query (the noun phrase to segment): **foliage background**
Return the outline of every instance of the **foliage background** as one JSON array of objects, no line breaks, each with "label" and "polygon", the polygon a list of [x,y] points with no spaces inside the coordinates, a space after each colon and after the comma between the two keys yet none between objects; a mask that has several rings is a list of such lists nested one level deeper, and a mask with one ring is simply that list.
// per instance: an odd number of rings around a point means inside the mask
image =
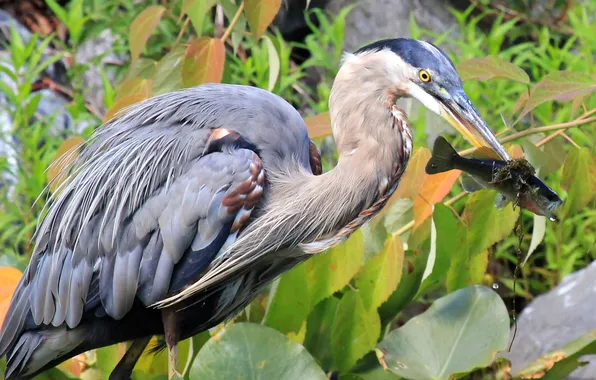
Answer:
[{"label": "foliage background", "polygon": [[[539,175],[565,199],[557,224],[512,207],[499,211],[493,205],[496,193],[487,190],[469,195],[462,192],[456,171],[428,177],[423,171],[430,154],[427,144],[437,135],[434,118],[408,101],[403,102],[410,116],[417,149],[394,197],[385,211],[344,244],[293,269],[274,283],[234,320],[182,343],[180,371],[185,378],[229,378],[254,373],[264,378],[325,378],[330,375],[345,379],[447,378],[452,375],[471,378],[510,378],[510,365],[504,360],[493,361],[495,353],[508,349],[510,322],[508,310],[517,314],[535,297],[555,287],[565,275],[584,267],[593,260],[596,237],[596,164],[594,150],[596,112],[595,25],[590,18],[596,11],[596,2],[585,1],[582,6],[568,7],[557,3],[552,19],[542,23],[525,16],[522,9],[491,7],[489,2],[475,2],[467,9],[451,10],[458,21],[458,39],[452,39],[451,30],[439,35],[420,29],[413,18],[411,36],[449,47],[470,98],[515,158],[525,156],[539,171]],[[325,170],[330,170],[336,162],[327,107],[329,92],[341,58],[345,18],[352,8],[331,16],[318,9],[306,10],[311,32],[301,43],[285,41],[277,29],[269,26],[281,4],[281,0],[185,0],[136,2],[129,0],[72,0],[66,4],[45,0],[55,20],[67,32],[49,29],[27,42],[12,29],[6,48],[9,53],[0,70],[9,80],[0,82],[0,90],[8,98],[4,107],[13,123],[1,138],[15,151],[15,157],[0,157],[3,179],[0,201],[0,315],[4,314],[13,290],[32,252],[30,241],[46,198],[37,198],[68,160],[66,156],[98,126],[123,108],[154,95],[207,82],[237,83],[265,88],[285,98],[304,114],[311,136],[322,149]],[[106,378],[126,347],[124,343],[78,356],[39,378]],[[593,331],[564,349],[558,360],[542,360],[514,375],[528,377],[550,370],[558,375],[577,368],[580,354],[595,350]],[[69,99],[67,110],[79,130],[58,133],[52,128],[54,118],[38,116],[40,75],[42,85]],[[113,51],[122,59],[115,64],[76,61],[78,49],[108,29],[114,37]],[[144,355],[134,373],[137,379],[165,377],[165,355]],[[84,74],[99,69],[104,94],[100,107],[89,103]],[[66,83],[58,83],[45,75],[58,62],[67,68]],[[460,151],[468,146],[457,136],[449,138]],[[531,252],[526,266],[516,267]],[[295,56],[297,51],[308,52],[307,58]]]}]

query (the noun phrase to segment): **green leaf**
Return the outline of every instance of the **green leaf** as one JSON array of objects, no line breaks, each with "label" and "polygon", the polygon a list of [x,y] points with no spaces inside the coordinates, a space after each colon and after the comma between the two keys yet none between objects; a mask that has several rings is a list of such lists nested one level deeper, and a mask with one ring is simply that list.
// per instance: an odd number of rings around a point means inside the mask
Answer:
[{"label": "green leaf", "polygon": [[586,95],[596,90],[596,77],[585,73],[569,71],[556,71],[550,73],[543,78],[542,81],[532,88],[529,98],[523,109],[515,122],[519,122],[525,115],[541,104],[545,102],[554,100],[562,102],[570,101],[577,97]]},{"label": "green leaf", "polygon": [[525,378],[538,378],[550,380],[556,380],[566,378],[577,368],[581,365],[580,358],[585,355],[592,355],[596,354],[596,330],[593,330],[588,333],[575,340],[564,347],[544,355],[518,372],[515,376]]},{"label": "green leaf", "polygon": [[135,18],[131,24],[129,34],[129,40],[131,53],[131,57],[133,64],[139,57],[147,41],[159,23],[166,10],[166,7],[155,5],[154,6],[150,6],[145,9]]},{"label": "green leaf", "polygon": [[381,328],[379,316],[375,310],[367,311],[364,306],[360,293],[356,291],[347,291],[343,296],[339,304],[332,328],[331,335],[332,343],[331,347],[334,360],[341,372],[347,372],[362,357],[373,349],[380,335]]},{"label": "green leaf", "polygon": [[596,194],[596,160],[588,148],[582,148],[580,149],[574,149],[569,153],[564,166],[561,181],[562,187],[567,191],[567,195],[562,212],[563,215],[569,215],[581,210],[593,199]]},{"label": "green leaf", "polygon": [[310,353],[314,356],[324,369],[329,369],[334,367],[334,363],[331,351],[331,331],[340,301],[337,297],[329,297],[318,304],[309,316],[307,322],[306,335],[304,341],[304,345]]},{"label": "green leaf", "polygon": [[175,48],[167,54],[159,61],[155,67],[151,88],[151,94],[156,95],[173,91],[182,88],[182,65],[186,51],[185,48],[180,46]]},{"label": "green leaf", "polygon": [[497,193],[491,190],[481,190],[472,194],[467,203],[462,217],[468,228],[468,243],[469,253],[471,257],[484,251],[494,244],[501,240],[512,232],[519,214],[519,209],[514,210],[511,204],[501,210],[497,209],[494,205]]},{"label": "green leaf", "polygon": [[[231,38],[234,53],[235,55],[240,44],[244,38],[244,34],[246,29],[246,19],[243,13],[238,18],[234,30],[238,31],[232,31]],[[224,13],[227,19],[232,20],[236,14],[239,7],[232,1],[223,1],[219,3],[223,7]]]},{"label": "green leaf", "polygon": [[563,151],[563,155],[552,155],[547,152],[548,147],[558,145],[554,140],[550,142],[542,149],[539,148],[527,138],[522,140],[522,145],[525,157],[537,171],[540,177],[544,178],[551,173],[556,172],[562,165],[565,154]]},{"label": "green leaf", "polygon": [[290,341],[287,337],[275,330],[258,324],[246,323],[240,323],[224,329],[206,343],[197,356],[190,371],[189,378],[194,379],[232,379],[236,380],[265,379],[299,380],[303,379],[326,380],[326,375],[302,345]]},{"label": "green leaf", "polygon": [[458,261],[467,260],[468,256],[467,239],[465,227],[459,218],[449,207],[442,204],[436,204],[434,209],[433,216],[437,232],[436,249],[436,254],[434,263],[431,274],[424,280],[420,287],[419,294],[423,294],[429,289],[445,281],[445,279],[450,268],[451,263]]},{"label": "green leaf", "polygon": [[280,73],[280,58],[278,53],[271,39],[267,36],[263,36],[267,49],[268,53],[269,71],[269,78],[268,91],[273,91],[274,88]]},{"label": "green leaf", "polygon": [[304,264],[306,268],[310,290],[311,301],[313,306],[322,300],[328,297],[348,284],[354,275],[358,272],[362,265],[363,251],[363,239],[361,231],[355,231],[350,238],[343,243],[306,261]]},{"label": "green leaf", "polygon": [[269,303],[265,317],[264,324],[277,330],[285,334],[292,332],[297,333],[308,316],[312,308],[309,295],[306,269],[304,264],[300,264],[282,276],[279,280],[275,282],[272,290],[269,296]]},{"label": "green leaf", "polygon": [[545,235],[546,225],[546,217],[539,215],[534,215],[533,220],[533,224],[532,235],[530,244],[529,248],[521,265],[523,267],[531,255],[542,241]]},{"label": "green leaf", "polygon": [[197,36],[201,36],[203,31],[204,20],[206,15],[217,2],[217,0],[184,0],[182,7],[182,12],[186,14],[190,19],[194,29]]},{"label": "green leaf", "polygon": [[245,7],[244,11],[251,31],[255,39],[258,40],[263,32],[266,30],[273,20],[281,6],[281,0],[245,0]]},{"label": "green leaf", "polygon": [[462,62],[456,67],[463,81],[471,80],[474,79],[483,81],[495,78],[501,78],[525,84],[530,84],[530,79],[524,70],[512,63],[497,56],[489,56],[482,58],[472,58]]},{"label": "green leaf", "polygon": [[406,199],[399,199],[389,206],[384,216],[383,221],[385,227],[387,232],[394,233],[410,222],[414,219],[413,201],[407,197]]},{"label": "green leaf", "polygon": [[368,311],[376,311],[379,306],[387,300],[397,287],[401,279],[403,266],[404,254],[403,245],[400,239],[390,236],[386,241],[384,250],[368,261],[357,276],[356,285],[362,298],[364,306]]},{"label": "green leaf", "polygon": [[509,319],[507,310],[502,300],[493,290],[480,286],[472,286],[457,291],[439,299],[424,313],[408,321],[404,326],[393,331],[377,346],[377,355],[381,364],[400,376],[410,379],[449,379],[451,374],[468,372],[476,368],[488,365],[493,359],[496,353],[507,348],[509,333]]}]

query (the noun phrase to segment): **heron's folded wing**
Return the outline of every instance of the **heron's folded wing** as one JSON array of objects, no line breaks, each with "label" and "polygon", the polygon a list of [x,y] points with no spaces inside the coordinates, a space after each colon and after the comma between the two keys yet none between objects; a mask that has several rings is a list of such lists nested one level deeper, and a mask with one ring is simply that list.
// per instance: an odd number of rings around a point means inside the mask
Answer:
[{"label": "heron's folded wing", "polygon": [[196,279],[224,246],[233,242],[261,197],[263,191],[264,173],[261,160],[253,150],[224,148],[187,162],[185,170],[175,178],[162,184],[135,212],[124,216],[118,221],[117,213],[94,215],[82,229],[74,250],[60,243],[55,250],[50,238],[44,245],[46,251],[37,253],[17,291],[18,299],[14,299],[6,318],[0,343],[0,349],[5,349],[23,328],[29,309],[35,325],[60,325],[65,323],[72,328],[78,325],[84,312],[104,313],[118,320],[128,313],[136,297],[148,306]]}]

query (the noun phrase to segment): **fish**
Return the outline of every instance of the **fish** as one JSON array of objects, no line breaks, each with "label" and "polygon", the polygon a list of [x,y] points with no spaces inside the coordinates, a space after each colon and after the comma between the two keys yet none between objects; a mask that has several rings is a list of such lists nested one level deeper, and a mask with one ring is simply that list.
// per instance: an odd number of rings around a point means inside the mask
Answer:
[{"label": "fish", "polygon": [[465,173],[462,176],[462,185],[465,191],[472,192],[488,188],[495,190],[499,193],[495,201],[495,205],[498,209],[502,209],[510,203],[530,211],[535,214],[547,217],[552,221],[558,221],[555,211],[563,202],[555,191],[550,188],[541,180],[537,177],[534,168],[524,159],[506,161],[486,157],[496,157],[495,153],[489,148],[479,148],[476,155],[485,158],[465,158],[460,155],[443,136],[439,136],[434,143],[432,155],[425,168],[426,173],[430,175],[455,170],[460,170]]}]

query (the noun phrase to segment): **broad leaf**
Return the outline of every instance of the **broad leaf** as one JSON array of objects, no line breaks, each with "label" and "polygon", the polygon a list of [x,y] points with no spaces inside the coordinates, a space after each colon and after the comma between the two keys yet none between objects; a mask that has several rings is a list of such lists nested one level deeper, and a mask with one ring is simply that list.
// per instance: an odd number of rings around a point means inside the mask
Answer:
[{"label": "broad leaf", "polygon": [[449,379],[451,374],[468,372],[475,368],[488,365],[493,359],[496,353],[507,348],[509,333],[509,319],[507,309],[498,294],[487,288],[480,286],[472,286],[460,290],[439,299],[424,313],[408,321],[404,326],[393,331],[377,346],[377,355],[381,364],[400,376],[410,379]]},{"label": "broad leaf", "polygon": [[266,30],[273,20],[281,6],[281,0],[245,0],[245,7],[244,11],[251,31],[255,39],[258,40],[263,32]]},{"label": "broad leaf", "polygon": [[309,137],[312,139],[316,139],[326,137],[332,135],[331,121],[329,112],[324,112],[314,116],[308,117],[304,119],[308,130]]},{"label": "broad leaf", "polygon": [[409,199],[398,199],[390,205],[385,207],[383,222],[384,226],[389,233],[395,233],[407,224],[411,222],[414,217],[414,208],[413,210],[414,203]]},{"label": "broad leaf", "polygon": [[347,241],[335,247],[308,260],[304,263],[306,270],[310,289],[311,301],[313,306],[322,300],[328,297],[348,284],[354,275],[358,272],[362,265],[363,257],[363,239],[361,231],[355,231]]},{"label": "broad leaf", "polygon": [[437,234],[436,241],[436,253],[434,263],[431,274],[422,282],[419,292],[422,295],[426,290],[444,282],[450,267],[451,263],[468,257],[467,251],[466,232],[465,227],[456,214],[449,207],[442,204],[436,204],[433,216]]},{"label": "broad leaf", "polygon": [[524,70],[514,64],[496,56],[488,56],[483,58],[471,58],[457,65],[457,69],[463,81],[475,79],[478,80],[487,80],[495,78],[501,78],[525,84],[530,84],[530,79]]},{"label": "broad leaf", "polygon": [[525,115],[544,102],[555,100],[561,102],[570,101],[577,97],[586,95],[596,90],[596,77],[583,73],[568,71],[557,71],[550,73],[543,78],[542,81],[532,88],[528,101],[517,119],[516,123],[522,119]]},{"label": "broad leaf", "polygon": [[271,40],[268,36],[263,36],[268,52],[269,74],[269,78],[268,91],[273,91],[280,72],[280,58],[275,46]]},{"label": "broad leaf", "polygon": [[340,301],[337,297],[329,297],[318,304],[309,316],[307,323],[306,335],[303,344],[325,369],[334,367],[334,363],[331,351],[331,331],[337,312]]},{"label": "broad leaf", "polygon": [[[246,19],[244,13],[239,16],[231,35],[231,40],[233,48],[234,54],[236,54],[239,46],[242,41],[245,37],[246,23]],[[232,1],[223,1],[218,4],[223,7],[224,14],[227,19],[232,20],[236,14],[239,8],[239,6]]]},{"label": "broad leaf", "polygon": [[10,267],[0,267],[0,326],[1,326],[8,310],[12,296],[22,276],[22,272],[17,269]]},{"label": "broad leaf", "polygon": [[186,51],[182,45],[173,49],[160,60],[156,67],[153,78],[151,90],[152,95],[157,95],[177,90],[183,87],[182,82],[182,68]]},{"label": "broad leaf", "polygon": [[332,344],[332,353],[336,364],[341,372],[346,372],[353,367],[357,360],[373,349],[380,335],[381,329],[380,321],[378,313],[374,310],[367,311],[364,306],[360,293],[356,291],[347,291],[343,296],[339,304],[331,332]]},{"label": "broad leaf", "polygon": [[376,311],[379,306],[386,301],[395,290],[401,280],[404,256],[403,244],[400,239],[391,236],[386,240],[386,244],[384,250],[368,261],[356,278],[356,285],[362,298],[363,303],[365,308],[370,311]]},{"label": "broad leaf", "polygon": [[223,42],[219,39],[206,37],[202,37],[195,40],[188,46],[182,66],[182,82],[185,87],[191,87],[206,83],[217,83],[221,82],[223,75],[225,59],[225,48]]},{"label": "broad leaf", "polygon": [[186,14],[190,19],[194,29],[197,36],[202,36],[204,22],[206,15],[217,2],[217,0],[184,0],[182,7],[182,12]]},{"label": "broad leaf", "polygon": [[544,355],[518,372],[514,377],[529,378],[538,378],[550,380],[556,380],[566,378],[577,368],[581,366],[580,357],[587,355],[592,355],[596,354],[596,330],[593,330],[588,333],[573,341],[564,347]]},{"label": "broad leaf", "polygon": [[106,113],[104,117],[104,123],[108,122],[108,121],[117,116],[119,112],[124,110],[133,105],[147,99],[146,93],[137,93],[122,97],[117,101],[114,104]]},{"label": "broad leaf", "polygon": [[134,19],[130,26],[129,39],[132,61],[135,62],[139,57],[147,41],[157,26],[166,10],[163,6],[153,5],[155,6],[149,6]]},{"label": "broad leaf", "polygon": [[414,209],[415,227],[419,226],[427,218],[432,214],[432,206],[443,200],[449,193],[461,173],[458,169],[434,175],[427,175],[422,187],[418,194],[414,200]]},{"label": "broad leaf", "polygon": [[78,157],[80,149],[86,140],[79,136],[74,136],[65,140],[61,145],[55,154],[52,165],[47,170],[48,181],[51,191],[54,192],[57,190],[68,175],[68,169],[77,157]]},{"label": "broad leaf", "polygon": [[223,329],[203,346],[196,358],[190,370],[189,377],[193,379],[233,379],[237,380],[262,379],[272,379],[299,380],[303,379],[326,380],[326,375],[302,345],[293,342],[276,330],[258,324],[246,323],[239,323]]},{"label": "broad leaf", "polygon": [[118,84],[115,91],[116,95],[115,100],[116,102],[125,97],[132,95],[140,94],[148,98],[150,94],[151,84],[151,80],[140,78],[133,78],[131,79],[127,79]]},{"label": "broad leaf", "polygon": [[511,204],[501,210],[497,209],[494,205],[497,193],[491,190],[481,190],[472,194],[466,205],[463,215],[463,219],[468,227],[468,242],[469,252],[471,257],[487,249],[491,246],[510,234],[513,230],[519,213],[519,209],[514,210]]},{"label": "broad leaf", "polygon": [[425,181],[427,177],[425,170],[425,167],[431,156],[431,152],[426,148],[419,148],[410,159],[405,172],[401,179],[397,189],[391,199],[408,198],[414,200],[423,187]]},{"label": "broad leaf", "polygon": [[298,332],[311,310],[311,304],[308,290],[309,286],[307,280],[306,268],[304,264],[300,264],[282,276],[279,280],[275,282],[272,290],[269,295],[269,304],[264,320],[264,324],[277,330],[285,334],[292,332]]},{"label": "broad leaf", "polygon": [[562,187],[567,191],[567,195],[562,212],[566,216],[580,210],[584,207],[593,199],[596,194],[596,160],[588,148],[582,148],[580,149],[573,149],[568,156],[564,166],[561,182]]}]

